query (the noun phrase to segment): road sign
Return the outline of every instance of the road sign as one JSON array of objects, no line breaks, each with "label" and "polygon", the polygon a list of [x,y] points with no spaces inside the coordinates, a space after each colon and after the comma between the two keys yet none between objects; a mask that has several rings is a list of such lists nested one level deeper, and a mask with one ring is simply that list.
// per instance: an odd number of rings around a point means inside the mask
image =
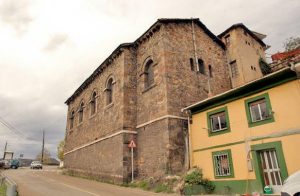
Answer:
[{"label": "road sign", "polygon": [[128,146],[130,148],[136,148],[136,145],[134,141],[132,139]]},{"label": "road sign", "polygon": [[128,146],[130,149],[131,147],[131,168],[132,172],[131,170],[132,175],[132,179],[131,179],[133,183],[134,179],[134,162],[133,158],[134,160],[133,152],[133,148],[136,148],[136,144],[135,144],[134,140],[131,140]]}]

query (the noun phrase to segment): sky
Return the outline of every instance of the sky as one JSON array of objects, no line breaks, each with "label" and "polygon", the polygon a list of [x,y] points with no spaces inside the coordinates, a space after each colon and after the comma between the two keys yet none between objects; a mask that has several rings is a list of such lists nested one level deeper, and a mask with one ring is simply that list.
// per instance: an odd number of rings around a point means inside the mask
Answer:
[{"label": "sky", "polygon": [[0,0],[0,121],[7,125],[0,124],[0,158],[6,141],[8,142],[8,150],[15,151],[15,157],[19,157],[21,153],[27,158],[34,158],[41,150],[42,132],[45,131],[46,147],[55,158],[58,144],[65,137],[67,106],[63,103],[120,43],[135,41],[142,34],[159,18],[199,18],[214,34],[218,35],[233,24],[243,22],[249,29],[268,35],[264,42],[272,47],[267,51],[267,56],[278,51],[282,51],[284,41],[291,36],[300,36],[300,0],[285,1],[281,0],[253,0],[249,1],[229,0],[163,0],[54,0]]}]

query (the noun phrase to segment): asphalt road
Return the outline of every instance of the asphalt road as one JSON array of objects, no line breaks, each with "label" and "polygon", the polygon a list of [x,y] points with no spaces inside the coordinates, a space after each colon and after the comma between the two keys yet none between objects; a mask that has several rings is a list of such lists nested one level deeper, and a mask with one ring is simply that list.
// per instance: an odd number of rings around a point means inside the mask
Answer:
[{"label": "asphalt road", "polygon": [[171,195],[169,194],[159,194],[145,191],[138,189],[122,187],[118,186],[85,179],[62,175],[60,171],[53,167],[46,167],[42,170],[32,170],[28,168],[20,168],[16,170],[11,169],[4,172],[4,174],[16,182],[18,187],[18,191],[20,196],[148,196],[152,195],[156,196]]}]

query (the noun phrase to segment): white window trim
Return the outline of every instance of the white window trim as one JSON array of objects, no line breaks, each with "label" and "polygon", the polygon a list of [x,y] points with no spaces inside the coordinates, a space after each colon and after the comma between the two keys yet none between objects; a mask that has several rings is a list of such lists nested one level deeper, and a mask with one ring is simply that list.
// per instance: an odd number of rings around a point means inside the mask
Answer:
[{"label": "white window trim", "polygon": [[[224,128],[217,129],[213,129],[213,127],[212,118],[210,117],[211,128],[211,132],[215,133],[216,132],[222,131],[228,129],[226,118],[226,113],[225,112],[221,112],[219,113],[224,113],[226,123],[226,127]],[[219,127],[221,127],[221,123],[220,116],[217,116],[218,120]],[[214,115],[213,113],[212,115]]]},{"label": "white window trim", "polygon": [[[252,106],[248,106],[250,107],[251,120],[253,123],[261,121],[268,119],[269,118],[264,118],[262,117],[261,104],[259,103],[257,104],[258,108],[259,114],[260,119],[259,120],[255,120],[253,119]],[[265,100],[265,102],[267,105],[266,100],[265,99],[262,100]],[[268,109],[267,106],[266,104],[266,110]]]}]

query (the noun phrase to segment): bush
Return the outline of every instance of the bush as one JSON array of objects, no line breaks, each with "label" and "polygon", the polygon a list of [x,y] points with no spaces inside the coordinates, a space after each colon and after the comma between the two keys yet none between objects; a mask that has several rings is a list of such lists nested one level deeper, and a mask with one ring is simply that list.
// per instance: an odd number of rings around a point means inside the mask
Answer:
[{"label": "bush", "polygon": [[195,168],[192,172],[188,173],[184,178],[185,185],[184,186],[189,188],[194,187],[196,187],[193,185],[200,185],[204,187],[206,193],[212,193],[215,188],[215,186],[212,182],[207,179],[203,178],[203,176],[202,172],[199,168]]},{"label": "bush", "polygon": [[187,174],[184,178],[185,183],[191,185],[198,185],[202,183],[202,179],[203,175],[200,169],[196,168],[195,170],[190,173]]}]

